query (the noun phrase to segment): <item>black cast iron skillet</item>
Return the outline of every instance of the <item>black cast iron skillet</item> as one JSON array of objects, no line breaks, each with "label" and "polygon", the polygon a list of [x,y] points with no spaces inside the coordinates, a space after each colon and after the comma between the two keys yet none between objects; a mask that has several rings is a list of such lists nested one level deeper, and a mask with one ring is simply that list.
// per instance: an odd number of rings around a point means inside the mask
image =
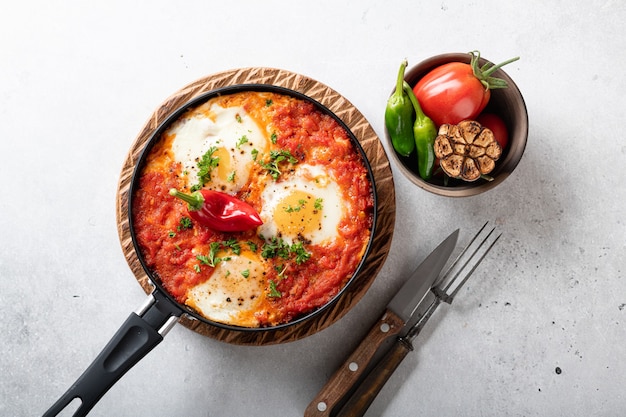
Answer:
[{"label": "black cast iron skillet", "polygon": [[[132,240],[141,264],[154,288],[143,305],[129,316],[102,351],[85,371],[65,393],[43,416],[46,417],[55,416],[66,409],[74,408],[78,404],[73,416],[85,416],[108,390],[132,367],[162,341],[164,336],[178,321],[183,314],[211,325],[230,330],[250,332],[266,332],[280,329],[310,320],[332,306],[351,284],[362,268],[371,249],[376,222],[377,204],[374,177],[365,153],[353,133],[334,113],[310,97],[292,90],[276,86],[260,84],[243,84],[218,89],[199,95],[172,113],[154,132],[148,141],[134,170],[129,192],[128,215]],[[333,118],[345,129],[367,168],[374,201],[372,231],[365,253],[355,272],[341,291],[325,305],[291,322],[272,327],[256,328],[243,328],[210,321],[188,307],[177,302],[162,286],[160,279],[152,273],[145,263],[137,243],[132,221],[133,193],[138,185],[140,175],[147,156],[152,148],[160,139],[163,132],[186,111],[216,96],[231,94],[245,91],[262,91],[288,95],[314,104],[317,109]]]}]

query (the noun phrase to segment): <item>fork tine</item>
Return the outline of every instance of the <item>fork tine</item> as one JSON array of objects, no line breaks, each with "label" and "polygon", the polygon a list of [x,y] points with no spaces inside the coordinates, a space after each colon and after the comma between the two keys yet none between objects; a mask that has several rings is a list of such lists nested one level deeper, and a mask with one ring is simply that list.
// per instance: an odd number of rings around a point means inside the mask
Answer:
[{"label": "fork tine", "polygon": [[[453,263],[446,271],[439,280],[434,289],[436,294],[445,302],[450,304],[460,289],[467,281],[501,236],[501,234],[497,235],[493,241],[484,250],[476,260],[475,257],[484,246],[495,230],[495,227],[490,230],[484,238],[480,241],[478,245],[471,253],[456,272],[451,279],[450,276],[456,267],[486,228],[488,223],[487,221],[470,241]],[[449,291],[452,285],[456,282],[459,277],[467,268],[471,261],[473,263],[469,271],[465,273],[461,281],[456,286],[452,292]],[[442,284],[446,287],[441,288]]]},{"label": "fork tine", "polygon": [[485,228],[489,222],[486,222],[471,240],[448,268],[438,279],[434,284],[434,287],[440,288],[441,284],[445,281],[451,272],[453,270],[470,247],[482,232]]},{"label": "fork tine", "polygon": [[[449,279],[443,291],[448,294],[448,291],[452,285],[474,257],[484,244],[487,239],[492,235],[496,228],[492,228],[488,233],[482,240],[465,261],[456,273],[452,279]],[[464,249],[463,254],[469,249],[480,234],[482,229],[474,237],[469,245]],[[474,267],[474,269],[479,262],[480,264],[480,259]]]},{"label": "fork tine", "polygon": [[[449,296],[449,300],[448,303],[450,303],[456,295],[459,290],[473,273],[479,265],[496,243],[499,239],[501,237],[501,233],[499,233],[478,259],[459,284],[455,288]],[[493,232],[496,229],[494,228],[485,239],[481,244],[482,245]],[[472,258],[471,258],[464,264],[463,269],[467,265]],[[479,250],[477,249],[472,256],[473,257],[476,253]]]}]

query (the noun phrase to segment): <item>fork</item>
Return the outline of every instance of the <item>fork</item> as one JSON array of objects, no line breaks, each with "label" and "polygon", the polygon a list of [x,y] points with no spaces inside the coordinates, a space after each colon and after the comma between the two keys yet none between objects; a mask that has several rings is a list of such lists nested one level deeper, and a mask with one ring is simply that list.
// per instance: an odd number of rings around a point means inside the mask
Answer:
[{"label": "fork", "polygon": [[341,417],[351,417],[362,416],[367,410],[385,384],[402,361],[410,351],[414,350],[412,342],[418,335],[441,303],[451,304],[460,290],[501,236],[501,233],[494,236],[495,228],[487,230],[487,221],[470,241],[450,266],[435,282],[430,291],[418,307],[418,319],[407,332],[405,336],[399,337],[388,352],[364,379],[344,405],[336,416]]}]

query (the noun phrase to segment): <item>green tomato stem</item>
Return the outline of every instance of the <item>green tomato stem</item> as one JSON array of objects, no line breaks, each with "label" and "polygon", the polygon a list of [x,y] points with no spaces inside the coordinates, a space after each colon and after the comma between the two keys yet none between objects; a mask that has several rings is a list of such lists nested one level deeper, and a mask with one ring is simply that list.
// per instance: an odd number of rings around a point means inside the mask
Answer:
[{"label": "green tomato stem", "polygon": [[488,63],[481,67],[478,66],[480,55],[479,51],[476,50],[468,53],[471,55],[471,60],[470,65],[474,75],[483,85],[487,89],[507,88],[508,84],[505,80],[491,76],[495,71],[508,64],[520,59],[520,57],[515,57],[496,65],[491,65]]}]

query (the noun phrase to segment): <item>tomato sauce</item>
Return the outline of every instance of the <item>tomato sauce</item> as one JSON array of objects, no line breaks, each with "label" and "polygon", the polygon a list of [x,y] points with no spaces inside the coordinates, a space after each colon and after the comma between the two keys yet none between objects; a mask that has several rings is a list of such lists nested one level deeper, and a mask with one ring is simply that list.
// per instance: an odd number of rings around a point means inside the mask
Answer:
[{"label": "tomato sauce", "polygon": [[[363,257],[372,232],[374,199],[373,190],[364,161],[344,129],[331,117],[317,110],[313,104],[289,96],[260,92],[247,92],[211,99],[224,107],[240,106],[265,132],[271,149],[287,151],[297,159],[297,163],[321,167],[338,185],[345,205],[333,238],[320,244],[313,244],[303,237],[301,242],[310,258],[300,263],[291,258],[265,257],[264,250],[270,237],[260,235],[257,230],[230,234],[215,232],[198,223],[184,228],[182,220],[188,216],[187,205],[169,195],[170,188],[186,188],[182,166],[171,150],[173,137],[166,133],[152,149],[147,157],[132,200],[132,222],[141,255],[152,274],[179,303],[192,305],[188,299],[191,289],[208,281],[225,278],[214,276],[216,268],[199,262],[198,255],[210,253],[212,243],[234,241],[257,257],[266,266],[262,278],[263,293],[258,297],[255,311],[241,313],[238,317],[255,317],[252,325],[245,321],[245,326],[271,326],[289,322],[326,304],[339,292],[354,273]],[[281,181],[269,177],[258,162],[250,170],[250,179],[235,194],[260,211],[263,205],[262,193],[269,181]],[[289,175],[294,166],[280,167],[284,175]],[[240,325],[235,317],[229,324]],[[265,155],[259,155],[257,162],[262,161]],[[203,186],[211,188],[210,182]]]}]

